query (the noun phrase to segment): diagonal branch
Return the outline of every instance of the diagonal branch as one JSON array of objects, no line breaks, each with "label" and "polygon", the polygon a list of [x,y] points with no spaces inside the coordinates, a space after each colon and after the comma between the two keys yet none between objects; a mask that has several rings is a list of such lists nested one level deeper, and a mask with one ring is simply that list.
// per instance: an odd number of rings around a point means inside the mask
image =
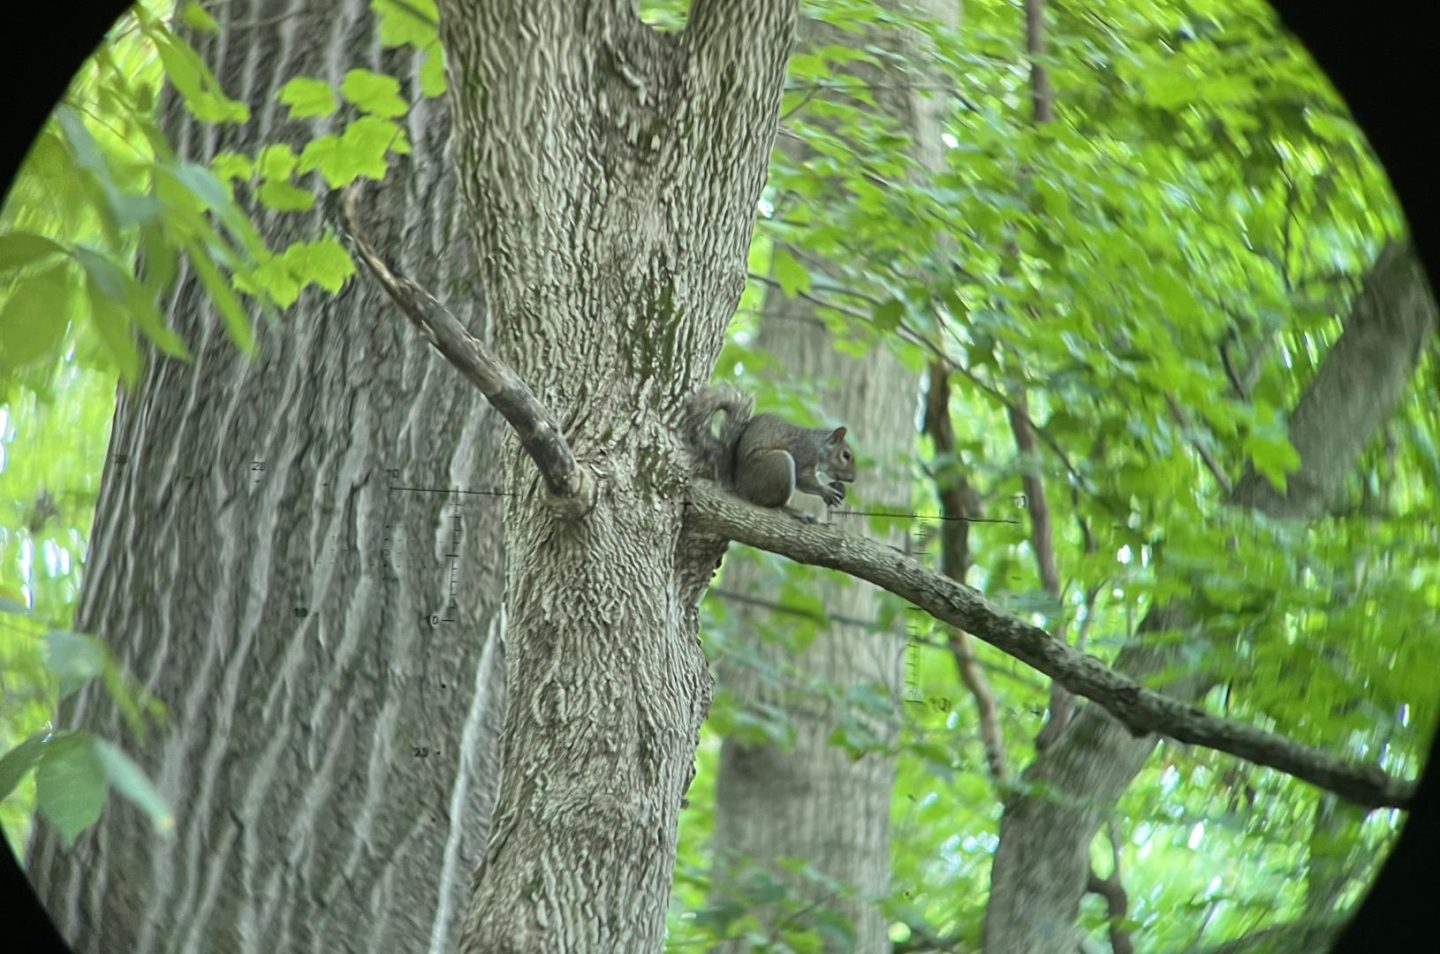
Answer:
[{"label": "diagonal branch", "polygon": [[1440,323],[1440,315],[1422,266],[1406,242],[1392,241],[1383,249],[1367,273],[1361,293],[1356,297],[1341,336],[1337,339],[1287,422],[1289,437],[1302,462],[1298,470],[1288,475],[1285,489],[1278,489],[1250,466],[1235,485],[1232,500],[1280,519],[1307,519],[1323,513],[1341,491],[1364,450],[1396,408],[1411,379],[1421,348]]},{"label": "diagonal branch", "polygon": [[[1189,437],[1191,444],[1223,492],[1228,496],[1233,490],[1231,482],[1220,463],[1211,450],[1198,435]],[[1188,415],[1171,393],[1167,391],[1164,396],[1167,406],[1175,420],[1184,431],[1192,431],[1193,425]]]},{"label": "diagonal branch", "polygon": [[451,364],[473,383],[516,431],[524,450],[534,461],[552,495],[565,500],[586,501],[593,486],[584,469],[579,467],[556,421],[520,377],[493,352],[486,343],[468,333],[460,321],[433,296],[410,279],[388,267],[361,228],[359,220],[359,187],[358,183],[346,189],[340,198],[340,220],[357,254],[392,299],[432,345]]},{"label": "diagonal branch", "polygon": [[791,517],[745,503],[708,480],[693,480],[687,498],[691,531],[739,541],[805,563],[840,570],[877,585],[915,604],[943,622],[959,627],[1051,677],[1070,691],[1095,702],[1136,735],[1154,734],[1223,751],[1299,778],[1360,805],[1406,807],[1412,797],[1415,783],[1388,775],[1371,765],[1359,765],[1243,723],[1215,716],[1142,685],[1040,629],[1004,613],[974,589],[927,570],[908,557],[881,544],[822,525],[800,525]]}]

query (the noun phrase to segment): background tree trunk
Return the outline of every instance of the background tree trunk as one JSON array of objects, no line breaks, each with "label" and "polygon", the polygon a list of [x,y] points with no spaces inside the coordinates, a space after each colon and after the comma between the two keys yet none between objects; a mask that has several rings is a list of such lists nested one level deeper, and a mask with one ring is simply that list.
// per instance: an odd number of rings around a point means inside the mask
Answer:
[{"label": "background tree trunk", "polygon": [[[785,642],[766,638],[759,629],[763,611],[737,607],[745,662],[722,666],[719,679],[741,706],[779,709],[793,733],[793,744],[782,746],[727,738],[722,745],[716,788],[713,885],[716,897],[739,903],[772,932],[805,925],[810,918],[792,912],[841,913],[854,929],[856,952],[889,951],[888,923],[877,902],[889,894],[891,796],[895,758],[884,752],[870,752],[858,759],[831,739],[845,717],[863,720],[878,746],[897,739],[905,646],[903,632],[875,629],[880,595],[874,587],[856,580],[813,572],[806,588],[832,616],[811,644],[796,656]],[[909,504],[908,482],[892,476],[913,451],[915,379],[889,352],[879,347],[860,361],[839,355],[807,302],[785,299],[778,292],[767,296],[764,324],[756,342],[798,380],[835,382],[821,389],[824,407],[848,427],[863,460],[873,456],[875,469],[864,469],[843,510],[860,497],[889,510]],[[847,711],[846,706],[805,691],[812,682],[833,686],[837,693],[876,685],[894,700],[896,712],[882,716]],[[732,558],[724,587],[772,604],[779,595],[779,579],[759,565]],[[790,884],[783,906],[760,908],[743,893],[745,872],[753,863]],[[787,874],[776,862],[797,858],[846,888],[840,896]],[[750,946],[738,939],[721,948],[739,954]],[[903,545],[903,531],[885,536],[893,545]],[[771,667],[790,676],[776,680]],[[865,520],[838,516],[833,521]]]},{"label": "background tree trunk", "polygon": [[[857,580],[813,573],[809,590],[832,616],[824,630],[800,655],[758,633],[759,612],[739,609],[746,659],[764,660],[765,671],[752,664],[724,665],[719,677],[741,706],[779,709],[794,732],[794,745],[783,747],[728,738],[722,746],[716,792],[715,895],[743,905],[772,932],[807,921],[792,911],[840,912],[855,930],[855,952],[889,951],[888,921],[878,903],[890,892],[890,809],[895,767],[893,755],[873,751],[858,759],[831,739],[846,714],[866,722],[878,745],[894,744],[898,734],[906,641],[902,633],[876,630],[880,591]],[[773,290],[766,294],[756,346],[773,357],[789,379],[818,385],[822,405],[834,418],[819,423],[846,425],[864,463],[845,508],[908,511],[917,406],[917,379],[881,342],[861,360],[840,354],[812,302]],[[894,53],[890,69],[852,69],[857,78],[874,81],[879,115],[897,120],[919,162],[934,171],[943,161],[939,116],[945,99],[916,92],[920,38],[891,28],[856,35],[805,19],[800,40],[811,47],[834,44],[877,47]],[[878,684],[894,700],[895,712],[887,718],[866,717],[804,692],[809,681],[835,686],[840,692]],[[743,871],[752,863],[789,882],[793,893],[783,907],[760,911],[743,896]],[[725,587],[764,602],[777,599],[776,579],[752,562],[736,560],[726,573]],[[839,896],[786,874],[776,863],[783,858],[801,859],[851,892]],[[942,0],[894,4],[954,24],[959,4]],[[782,137],[778,148],[794,164],[804,163],[808,150],[793,138]],[[907,528],[898,524],[885,539],[902,548]],[[799,497],[798,506],[816,513],[824,508],[813,497]],[[765,675],[771,666],[796,675],[779,683]],[[824,259],[799,248],[802,257],[824,272]],[[737,953],[747,948],[739,939],[723,947]],[[850,523],[867,518],[838,516],[831,519]]]},{"label": "background tree trunk", "polygon": [[[395,489],[495,486],[498,474],[493,418],[482,397],[429,350],[373,283],[361,278],[337,297],[310,292],[276,325],[260,325],[254,361],[237,352],[193,277],[184,275],[169,305],[170,320],[196,354],[192,365],[153,356],[135,393],[120,394],[76,625],[106,638],[130,672],[168,707],[169,722],[142,742],[129,737],[106,695],[90,690],[62,709],[62,723],[125,739],[177,812],[176,838],[161,842],[141,813],[117,798],[68,853],[42,825],[31,857],[30,876],[78,952],[441,951],[453,946],[474,860],[483,844],[496,782],[502,704],[499,498]],[[415,99],[417,62],[409,52],[379,50],[369,1],[231,0],[210,5],[221,29],[194,40],[229,92],[251,105],[253,119],[241,128],[195,122],[169,95],[164,124],[180,155],[205,163],[221,148],[250,154],[277,140],[297,145],[326,130],[290,119],[273,94],[291,76],[318,75],[337,85],[348,68],[365,67],[400,75]],[[414,151],[394,169],[367,216],[380,243],[411,275],[444,295],[477,334],[485,332],[485,313],[473,289],[473,262],[445,155],[451,128],[445,103],[423,99],[405,120]],[[257,211],[271,247],[319,236],[321,218]]]},{"label": "background tree trunk", "polygon": [[[1137,738],[1095,704],[1086,704],[1052,747],[1040,754],[1025,772],[1025,782],[1042,785],[1043,795],[1018,794],[1007,803],[992,872],[991,894],[985,921],[985,949],[1008,954],[1047,954],[1074,949],[1079,942],[1076,921],[1089,870],[1089,847],[1102,820],[1133,780],[1159,740],[1152,736]],[[1417,364],[1423,343],[1436,327],[1436,308],[1423,271],[1406,246],[1396,243],[1381,252],[1351,310],[1345,326],[1289,420],[1289,438],[1301,457],[1300,469],[1288,476],[1288,493],[1279,494],[1260,475],[1250,472],[1234,488],[1233,503],[1279,519],[1322,514],[1354,467],[1362,451],[1393,412]],[[1189,609],[1173,603],[1150,611],[1138,628],[1137,639],[1120,652],[1113,668],[1142,680],[1176,661],[1176,647],[1144,642],[1146,634],[1189,625]],[[1214,681],[1206,672],[1197,672],[1165,684],[1164,692],[1186,701],[1196,701]]]}]

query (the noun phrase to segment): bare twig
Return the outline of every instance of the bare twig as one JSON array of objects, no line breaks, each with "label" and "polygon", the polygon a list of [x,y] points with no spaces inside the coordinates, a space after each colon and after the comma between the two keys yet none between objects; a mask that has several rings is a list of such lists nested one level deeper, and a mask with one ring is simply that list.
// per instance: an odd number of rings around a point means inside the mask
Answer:
[{"label": "bare twig", "polygon": [[1293,294],[1295,286],[1292,277],[1290,265],[1293,241],[1292,235],[1296,220],[1296,207],[1298,199],[1298,187],[1292,176],[1285,170],[1282,162],[1280,172],[1286,183],[1285,204],[1286,208],[1282,247],[1280,255],[1280,267],[1281,275],[1287,294]]},{"label": "bare twig", "polygon": [[783,123],[804,108],[815,96],[819,91],[819,87],[813,87],[805,91],[797,104],[789,110],[780,115],[778,122]]},{"label": "bare twig", "polygon": [[[811,292],[797,290],[793,293],[795,297],[809,302],[819,307],[829,309],[868,324],[873,321],[873,316],[849,305],[839,304],[821,297]],[[752,280],[775,289],[784,290],[783,285],[777,280],[771,277],[750,272],[747,277]],[[817,291],[834,291],[838,293],[845,294],[842,290],[822,288]]]}]

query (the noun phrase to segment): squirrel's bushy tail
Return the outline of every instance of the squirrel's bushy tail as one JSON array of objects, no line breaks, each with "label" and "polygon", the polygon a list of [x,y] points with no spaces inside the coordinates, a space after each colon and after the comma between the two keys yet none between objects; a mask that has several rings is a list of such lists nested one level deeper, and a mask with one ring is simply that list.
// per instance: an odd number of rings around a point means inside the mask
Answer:
[{"label": "squirrel's bushy tail", "polygon": [[[716,385],[698,391],[687,401],[683,422],[683,427],[698,460],[703,463],[706,474],[728,486],[733,482],[735,449],[740,435],[755,413],[753,398],[728,385]],[[714,430],[713,417],[722,410],[725,415],[718,432]]]}]

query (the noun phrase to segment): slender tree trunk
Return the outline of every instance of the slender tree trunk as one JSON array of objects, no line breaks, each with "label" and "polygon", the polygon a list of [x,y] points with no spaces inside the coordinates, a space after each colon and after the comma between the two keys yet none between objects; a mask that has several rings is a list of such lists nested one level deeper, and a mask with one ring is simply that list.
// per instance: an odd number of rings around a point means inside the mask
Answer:
[{"label": "slender tree trunk", "polygon": [[[1090,844],[1109,807],[1119,799],[1158,742],[1154,736],[1137,738],[1097,706],[1086,704],[1051,748],[1040,754],[1025,773],[1025,782],[1042,786],[1047,795],[1018,795],[1007,803],[992,872],[991,894],[985,921],[985,950],[1010,954],[1037,954],[1073,950],[1078,942],[1077,911],[1088,877]],[[1247,473],[1232,493],[1232,502],[1278,519],[1321,515],[1352,471],[1360,455],[1398,405],[1417,364],[1423,343],[1436,327],[1436,307],[1421,267],[1403,243],[1387,246],[1376,261],[1339,337],[1289,420],[1289,435],[1302,460],[1298,471],[1288,476],[1288,492],[1282,495],[1255,473]],[[1190,617],[1184,605],[1173,604],[1150,612],[1139,628],[1137,641],[1122,650],[1113,668],[1143,680],[1175,661],[1174,651],[1143,640],[1147,634],[1186,625]],[[1166,684],[1165,692],[1188,701],[1197,700],[1213,680],[1201,671]]]},{"label": "slender tree trunk", "polygon": [[[76,625],[107,639],[125,665],[168,709],[168,723],[142,741],[128,736],[106,695],[90,690],[62,709],[61,723],[123,739],[158,783],[178,816],[176,836],[163,842],[140,813],[116,798],[70,852],[42,825],[32,855],[31,876],[61,928],[79,952],[441,951],[453,946],[469,885],[469,861],[481,853],[497,780],[498,732],[503,705],[500,506],[495,497],[404,491],[396,487],[489,487],[499,480],[494,419],[478,394],[432,354],[371,283],[355,281],[338,297],[310,292],[275,325],[260,324],[254,361],[237,352],[192,275],[183,276],[167,310],[196,357],[192,365],[151,356],[139,386],[119,399]],[[273,94],[295,74],[319,75],[338,85],[346,69],[368,66],[411,79],[418,65],[409,53],[379,50],[369,0],[230,0],[210,5],[221,31],[195,40],[227,91],[251,104],[249,125],[219,128],[195,121],[167,96],[165,127],[181,156],[205,163],[221,148],[252,155],[271,142],[304,143],[321,125],[289,120]],[[446,291],[472,283],[473,261],[444,154],[451,134],[446,104],[419,102],[406,122],[414,152],[397,167],[370,212],[394,257],[429,286]],[[272,248],[322,233],[319,211],[312,215],[258,213]],[[471,295],[455,304],[477,334],[485,330],[484,310]]]},{"label": "slender tree trunk", "polygon": [[744,281],[745,256],[772,140],[794,16],[795,0],[694,0],[684,32],[660,34],[638,21],[628,0],[441,0],[441,20],[460,132],[456,155],[501,354],[562,422],[570,447],[595,491],[593,509],[581,516],[550,504],[530,462],[511,449],[507,487],[507,681],[511,695],[504,728],[504,764],[492,838],[465,924],[462,951],[640,952],[660,949],[682,801],[712,683],[697,637],[697,603],[717,561],[718,547],[683,534],[682,491],[690,465],[675,434],[685,396],[707,380]]},{"label": "slender tree trunk", "polygon": [[[798,656],[758,633],[759,615],[742,611],[748,633],[745,656],[782,670],[793,669],[794,679],[778,685],[752,664],[725,666],[721,682],[744,706],[780,709],[794,730],[794,744],[784,747],[727,739],[723,744],[717,786],[715,896],[746,904],[743,873],[752,863],[791,883],[786,904],[767,910],[746,906],[772,933],[806,924],[805,913],[841,912],[854,932],[856,953],[889,951],[888,924],[879,903],[890,893],[890,808],[894,778],[894,756],[875,751],[857,759],[831,739],[846,717],[863,719],[878,745],[894,744],[898,731],[905,643],[902,633],[877,631],[878,591],[856,580],[816,576],[810,590],[832,616],[824,631]],[[791,380],[835,383],[821,389],[823,407],[844,424],[871,465],[863,470],[851,496],[889,511],[908,509],[918,392],[917,379],[881,343],[860,360],[838,353],[812,302],[771,291],[766,297],[757,346],[775,358]],[[875,82],[879,115],[898,120],[921,162],[933,170],[943,161],[937,110],[944,100],[914,92],[915,72],[871,69],[856,73]],[[805,20],[801,38],[808,45],[877,46],[900,55],[913,71],[922,58],[918,36],[893,29],[854,34]],[[886,717],[856,713],[803,692],[810,680],[833,685],[841,691],[879,685],[894,700],[895,712]],[[764,601],[776,599],[775,579],[739,562],[727,571],[726,586]],[[846,889],[838,896],[788,874],[776,863],[785,858],[799,858]],[[958,4],[930,1],[891,4],[953,22]],[[793,139],[782,139],[779,148],[794,165],[806,161],[806,150]],[[828,262],[798,249],[822,273]],[[891,545],[902,546],[906,528],[891,532]],[[734,941],[723,949],[740,952],[744,942]]]}]

